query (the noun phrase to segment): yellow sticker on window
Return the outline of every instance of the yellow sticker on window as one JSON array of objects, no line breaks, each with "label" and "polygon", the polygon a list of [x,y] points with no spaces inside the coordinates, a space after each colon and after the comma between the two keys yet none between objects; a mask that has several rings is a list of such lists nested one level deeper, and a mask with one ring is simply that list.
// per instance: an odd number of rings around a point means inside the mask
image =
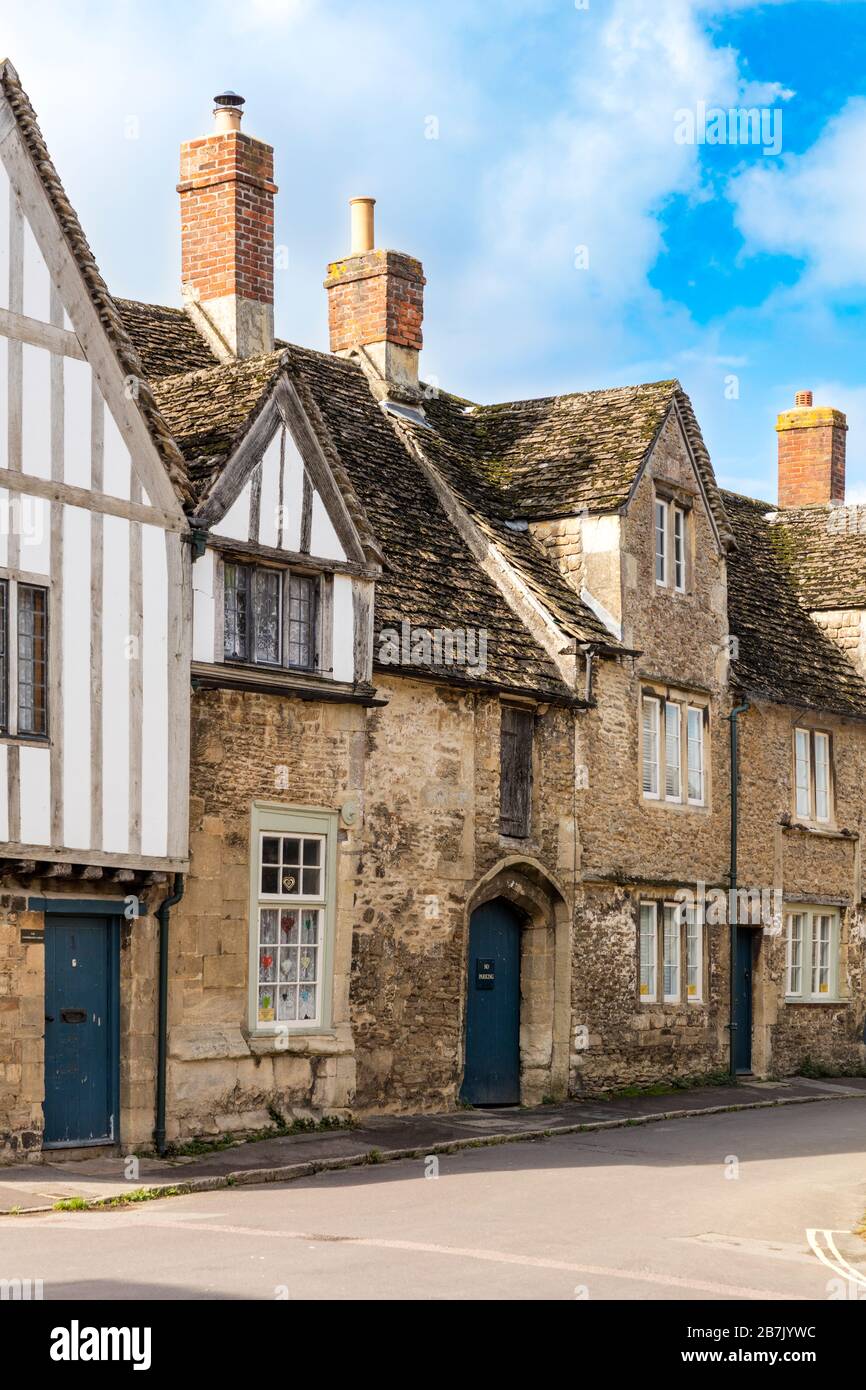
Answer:
[{"label": "yellow sticker on window", "polygon": [[819,987],[819,993],[829,993],[829,986],[827,982],[822,982]]},{"label": "yellow sticker on window", "polygon": [[689,996],[695,996],[697,993],[697,986],[694,984],[690,984],[688,987],[688,992]]},{"label": "yellow sticker on window", "polygon": [[648,986],[646,983],[642,983],[640,987],[640,991],[641,995],[647,995],[649,992]]}]

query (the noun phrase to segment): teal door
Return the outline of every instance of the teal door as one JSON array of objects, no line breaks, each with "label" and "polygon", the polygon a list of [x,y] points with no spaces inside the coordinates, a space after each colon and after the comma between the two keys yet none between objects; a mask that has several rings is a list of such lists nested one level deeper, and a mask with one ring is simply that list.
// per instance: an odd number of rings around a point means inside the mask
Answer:
[{"label": "teal door", "polygon": [[735,936],[734,948],[733,1030],[733,1047],[734,1069],[737,1074],[747,1074],[752,1071],[753,975],[753,930],[733,925]]},{"label": "teal door", "polygon": [[462,1098],[473,1105],[502,1105],[520,1103],[519,1023],[520,1019],[520,916],[505,899],[498,899],[477,908],[470,921],[466,1024],[466,1052]]},{"label": "teal door", "polygon": [[45,1054],[44,1145],[49,1146],[70,1146],[112,1142],[117,1138],[117,992],[116,923],[110,918],[47,915],[45,925]]}]

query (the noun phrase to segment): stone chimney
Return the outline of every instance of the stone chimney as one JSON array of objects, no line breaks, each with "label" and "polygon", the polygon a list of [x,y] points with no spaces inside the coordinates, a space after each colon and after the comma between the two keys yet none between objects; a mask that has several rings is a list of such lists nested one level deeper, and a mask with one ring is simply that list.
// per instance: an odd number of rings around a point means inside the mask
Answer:
[{"label": "stone chimney", "polygon": [[776,427],[778,435],[778,502],[780,509],[845,502],[846,443],[847,421],[843,412],[829,407],[814,406],[812,391],[799,391],[795,397],[794,408],[779,414]]},{"label": "stone chimney", "polygon": [[418,392],[419,356],[422,345],[423,289],[425,282],[421,263],[412,257],[395,251],[375,249],[374,218],[374,198],[357,198],[350,201],[351,227],[351,251],[348,257],[329,264],[325,285],[328,295],[330,342],[331,351],[342,356],[359,347],[364,348],[387,383],[409,394]]},{"label": "stone chimney", "polygon": [[274,198],[273,147],[240,131],[244,99],[231,91],[215,97],[214,130],[206,136],[181,145],[179,192],[182,230],[182,289],[185,301],[220,356],[244,358],[274,350]]}]

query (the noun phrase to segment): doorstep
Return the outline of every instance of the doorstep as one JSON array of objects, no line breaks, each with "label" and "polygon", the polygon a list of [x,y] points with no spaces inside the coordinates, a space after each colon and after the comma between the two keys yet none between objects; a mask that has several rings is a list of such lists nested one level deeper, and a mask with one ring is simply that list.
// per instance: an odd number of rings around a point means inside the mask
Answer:
[{"label": "doorstep", "polygon": [[116,1154],[63,1162],[51,1150],[41,1163],[0,1167],[0,1214],[51,1210],[60,1201],[76,1199],[99,1206],[140,1190],[195,1191],[245,1184],[288,1181],[328,1170],[464,1148],[550,1137],[556,1134],[688,1118],[694,1116],[850,1098],[866,1100],[866,1077],[815,1079],[796,1077],[777,1082],[747,1080],[741,1084],[673,1091],[660,1095],[586,1099],[527,1108],[465,1109],[439,1114],[370,1116],[351,1129],[331,1130],[238,1143],[206,1155],[138,1159],[134,1175],[126,1177],[127,1158]]}]

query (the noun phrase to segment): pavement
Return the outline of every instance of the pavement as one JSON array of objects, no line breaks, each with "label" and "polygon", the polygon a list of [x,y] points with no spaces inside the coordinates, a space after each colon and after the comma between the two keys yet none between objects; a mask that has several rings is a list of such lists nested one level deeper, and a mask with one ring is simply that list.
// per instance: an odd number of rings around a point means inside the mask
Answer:
[{"label": "pavement", "polygon": [[[42,1162],[0,1167],[0,1216],[51,1211],[59,1201],[74,1199],[99,1205],[141,1190],[190,1193],[244,1185],[296,1181],[328,1170],[367,1166],[399,1160],[580,1132],[621,1128],[718,1114],[729,1110],[761,1109],[826,1102],[866,1100],[866,1076],[819,1080],[797,1077],[775,1082],[744,1080],[735,1085],[672,1091],[666,1094],[577,1101],[529,1108],[463,1109],[445,1114],[373,1117],[354,1128],[313,1132],[237,1144],[196,1157],[182,1156],[164,1160],[117,1155],[72,1160],[46,1159]],[[866,1134],[866,1111],[860,1117]]]},{"label": "pavement", "polygon": [[[699,1113],[680,1095],[678,1117],[638,1125],[557,1133],[542,1142],[505,1143],[431,1155],[363,1165],[282,1182],[192,1193],[139,1205],[24,1215],[0,1223],[0,1280],[37,1280],[44,1300],[400,1300],[556,1300],[589,1305],[570,1314],[577,1343],[606,1347],[593,1304],[605,1299],[725,1302],[835,1301],[843,1304],[834,1320],[834,1346],[859,1346],[866,1293],[866,1242],[854,1233],[866,1210],[866,1108],[847,1093],[825,1091],[821,1102]],[[781,1305],[765,1321],[786,1326],[815,1322],[808,1307],[784,1314]],[[658,1325],[663,1347],[676,1332],[676,1319]],[[445,1133],[448,1117],[430,1117],[428,1133]],[[621,1354],[642,1346],[626,1335]]]}]

